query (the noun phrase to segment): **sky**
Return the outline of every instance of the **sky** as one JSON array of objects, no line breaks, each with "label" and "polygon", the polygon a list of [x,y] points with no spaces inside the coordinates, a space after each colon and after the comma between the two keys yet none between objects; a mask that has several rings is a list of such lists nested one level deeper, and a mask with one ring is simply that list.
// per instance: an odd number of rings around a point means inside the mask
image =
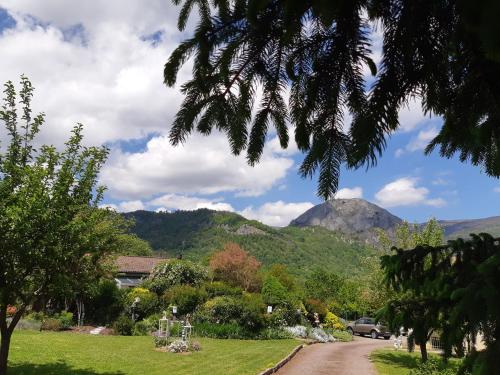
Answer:
[{"label": "sky", "polygon": [[[34,112],[46,113],[46,122],[38,140],[40,144],[62,146],[76,123],[84,124],[85,144],[90,145],[107,145],[110,149],[110,156],[100,175],[100,183],[108,187],[103,204],[123,212],[140,209],[155,210],[190,210],[200,208],[233,211],[273,226],[283,226],[312,206],[323,202],[316,195],[316,179],[302,179],[297,172],[303,156],[292,143],[287,150],[282,150],[274,134],[269,135],[261,162],[255,167],[247,166],[244,155],[236,157],[231,155],[227,140],[223,135],[215,133],[207,137],[193,134],[183,146],[172,147],[168,140],[169,129],[182,100],[179,85],[191,77],[191,63],[181,69],[177,87],[169,88],[163,85],[162,69],[169,55],[180,41],[189,36],[194,24],[192,19],[183,33],[176,28],[178,9],[167,0],[104,0],[84,1],[50,0],[0,0],[0,82],[19,81],[20,74],[26,74],[36,89],[33,102]],[[342,170],[338,198],[362,198],[381,206],[398,216],[412,222],[423,222],[432,217],[440,219],[466,219],[499,215],[500,181],[484,174],[479,167],[461,163],[458,158],[444,159],[436,152],[426,157],[423,152],[426,145],[437,133],[442,123],[441,118],[425,116],[418,101],[412,101],[400,114],[401,128],[389,140],[387,150],[372,169]],[[374,60],[380,59],[380,36],[374,35]],[[5,130],[0,128],[0,139],[5,139]]]}]

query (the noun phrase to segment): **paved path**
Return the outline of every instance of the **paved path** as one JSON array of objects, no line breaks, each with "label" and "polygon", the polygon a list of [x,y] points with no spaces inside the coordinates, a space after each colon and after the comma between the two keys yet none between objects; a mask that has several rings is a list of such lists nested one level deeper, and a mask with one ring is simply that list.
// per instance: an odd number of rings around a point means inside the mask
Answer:
[{"label": "paved path", "polygon": [[355,337],[353,342],[343,343],[315,344],[307,346],[300,351],[293,359],[277,372],[278,375],[357,375],[375,375],[376,373],[373,365],[369,359],[369,355],[373,350],[390,346],[393,341],[380,339],[374,340],[369,338]]}]

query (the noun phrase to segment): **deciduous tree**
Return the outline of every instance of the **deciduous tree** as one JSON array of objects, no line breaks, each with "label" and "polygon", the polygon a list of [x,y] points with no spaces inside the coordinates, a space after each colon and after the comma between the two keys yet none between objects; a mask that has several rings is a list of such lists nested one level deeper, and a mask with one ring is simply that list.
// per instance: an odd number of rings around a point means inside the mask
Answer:
[{"label": "deciduous tree", "polygon": [[261,264],[257,259],[244,250],[237,243],[227,243],[222,251],[219,251],[213,254],[210,260],[210,267],[217,279],[231,283],[235,285],[241,286],[245,291],[257,290],[260,283],[260,277],[258,272],[260,268]]},{"label": "deciduous tree", "polygon": [[[22,316],[40,296],[59,293],[73,287],[77,271],[82,272],[82,263],[92,271],[105,256],[114,250],[117,236],[123,232],[123,228],[108,225],[110,221],[109,212],[97,208],[105,189],[97,186],[98,173],[106,158],[108,151],[104,148],[86,147],[82,145],[82,125],[76,126],[64,150],[60,152],[53,146],[35,146],[35,138],[44,122],[44,114],[32,116],[31,103],[33,87],[27,78],[22,77],[19,98],[22,116],[18,116],[16,89],[11,81],[5,83],[4,103],[0,112],[0,120],[5,124],[7,135],[0,151],[0,375],[6,375],[10,342],[13,331]],[[12,305],[18,308],[11,319],[7,319],[7,308]]]}]

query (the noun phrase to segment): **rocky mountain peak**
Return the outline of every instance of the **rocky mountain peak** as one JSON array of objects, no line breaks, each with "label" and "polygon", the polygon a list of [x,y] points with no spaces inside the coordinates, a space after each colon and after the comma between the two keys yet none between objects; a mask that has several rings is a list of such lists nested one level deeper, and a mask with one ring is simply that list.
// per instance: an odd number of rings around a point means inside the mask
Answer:
[{"label": "rocky mountain peak", "polygon": [[332,230],[355,236],[364,240],[372,241],[375,228],[381,228],[386,230],[390,230],[403,221],[401,219],[382,208],[363,199],[331,199],[321,204],[314,206],[291,222],[290,225],[302,227],[307,226],[320,226]]}]

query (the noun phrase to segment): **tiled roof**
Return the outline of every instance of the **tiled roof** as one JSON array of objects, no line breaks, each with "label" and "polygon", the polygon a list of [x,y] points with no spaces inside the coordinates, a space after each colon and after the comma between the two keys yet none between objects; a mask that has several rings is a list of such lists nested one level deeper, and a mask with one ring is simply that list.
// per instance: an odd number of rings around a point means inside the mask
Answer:
[{"label": "tiled roof", "polygon": [[119,256],[116,261],[116,265],[119,273],[132,273],[149,274],[153,269],[156,265],[168,259],[164,258],[151,257],[133,256]]}]

